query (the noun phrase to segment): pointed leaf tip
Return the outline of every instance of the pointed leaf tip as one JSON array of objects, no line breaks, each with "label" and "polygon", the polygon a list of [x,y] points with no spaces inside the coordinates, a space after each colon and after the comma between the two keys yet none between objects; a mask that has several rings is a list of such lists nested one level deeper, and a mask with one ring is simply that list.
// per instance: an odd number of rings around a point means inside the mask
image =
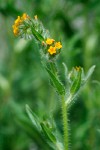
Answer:
[{"label": "pointed leaf tip", "polygon": [[51,69],[50,71],[47,67],[46,69],[47,71],[53,84],[57,91],[60,95],[65,94],[65,88],[63,84],[59,81],[58,77],[55,76],[51,71]]},{"label": "pointed leaf tip", "polygon": [[78,73],[72,84],[71,89],[70,87],[70,91],[72,95],[76,94],[76,93],[80,88],[81,83],[81,79],[82,69],[81,68],[76,72]]},{"label": "pointed leaf tip", "polygon": [[51,130],[50,132],[50,130],[42,121],[41,126],[43,131],[46,137],[50,139],[48,140],[51,140],[54,144],[56,142],[56,138],[54,134],[53,134]]},{"label": "pointed leaf tip", "polygon": [[33,125],[39,130],[41,130],[40,122],[38,117],[37,117],[35,113],[33,113],[29,106],[26,104],[26,111]]},{"label": "pointed leaf tip", "polygon": [[93,73],[96,66],[94,64],[91,68],[90,66],[90,69],[89,69],[85,78],[85,81],[87,81]]}]

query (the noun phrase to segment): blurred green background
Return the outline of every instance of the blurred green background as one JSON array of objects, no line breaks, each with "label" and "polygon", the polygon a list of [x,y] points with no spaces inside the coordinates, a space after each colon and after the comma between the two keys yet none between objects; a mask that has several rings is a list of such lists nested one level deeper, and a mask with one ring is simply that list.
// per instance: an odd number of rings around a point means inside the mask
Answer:
[{"label": "blurred green background", "polygon": [[32,127],[31,121],[29,119],[26,113],[25,104],[28,104],[34,112],[42,118],[43,116],[48,115],[52,113],[57,123],[57,125],[62,132],[61,118],[61,114],[59,105],[59,101],[58,97],[54,91],[51,87],[48,82],[48,76],[45,70],[42,66],[39,52],[39,48],[37,44],[33,41],[27,41],[14,37],[12,30],[12,26],[14,21],[18,16],[25,12],[32,17],[37,14],[39,18],[43,23],[46,29],[50,30],[51,37],[57,40],[61,40],[63,44],[62,52],[58,60],[58,65],[60,69],[60,74],[63,81],[63,74],[64,70],[62,66],[62,62],[65,62],[70,71],[73,66],[80,66],[84,67],[86,73],[91,65],[96,65],[96,69],[87,85],[84,88],[79,96],[77,101],[71,108],[69,112],[70,136],[70,144],[71,150],[100,150],[100,1],[98,0],[29,0],[0,0],[0,150],[48,150],[48,147],[44,147],[44,143],[41,138],[39,138],[36,132]]}]

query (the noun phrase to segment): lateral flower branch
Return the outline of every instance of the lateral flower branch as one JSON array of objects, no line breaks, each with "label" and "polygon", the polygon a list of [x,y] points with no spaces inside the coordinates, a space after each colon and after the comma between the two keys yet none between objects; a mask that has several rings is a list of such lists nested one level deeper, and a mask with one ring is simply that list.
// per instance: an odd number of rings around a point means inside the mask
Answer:
[{"label": "lateral flower branch", "polygon": [[[87,81],[92,74],[94,70],[95,66],[92,66],[89,70],[86,76],[82,67],[75,67],[70,71],[69,72],[67,66],[63,63],[64,68],[65,72],[65,80],[67,80],[63,83],[68,83],[64,85],[61,81],[60,76],[59,78],[59,73],[56,62],[57,56],[61,53],[62,47],[63,47],[61,42],[56,40],[52,38],[51,37],[48,31],[48,30],[45,29],[43,25],[38,18],[37,14],[32,18],[25,13],[21,16],[18,16],[14,23],[12,27],[13,28],[13,32],[16,37],[19,37],[27,39],[31,39],[37,41],[38,41],[39,45],[41,45],[40,50],[42,51],[39,51],[42,57],[42,61],[45,68],[48,73],[50,80],[51,86],[55,89],[59,96],[61,100],[62,115],[63,133],[64,133],[63,140],[61,140],[62,138],[58,136],[62,136],[60,132],[57,128],[54,127],[57,125],[53,125],[56,123],[49,121],[49,123],[47,118],[46,123],[44,123],[44,119],[41,123],[38,116],[32,112],[28,105],[26,106],[26,110],[34,126],[44,139],[48,141],[49,146],[55,150],[68,150],[69,148],[69,142],[68,137],[69,139],[68,128],[68,117],[67,115],[68,109],[72,104],[75,99],[76,99],[78,94],[79,94],[80,90]],[[56,134],[59,133],[58,135]]]}]

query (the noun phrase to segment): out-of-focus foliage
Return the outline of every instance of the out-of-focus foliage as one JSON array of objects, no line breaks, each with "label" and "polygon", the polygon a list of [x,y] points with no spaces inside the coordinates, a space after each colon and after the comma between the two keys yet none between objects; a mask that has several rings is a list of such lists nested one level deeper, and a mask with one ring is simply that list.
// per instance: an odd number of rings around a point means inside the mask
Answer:
[{"label": "out-of-focus foliage", "polygon": [[42,20],[44,25],[50,32],[53,38],[57,40],[61,40],[63,44],[62,52],[58,60],[58,65],[61,69],[59,73],[63,80],[64,76],[62,73],[63,67],[62,62],[65,62],[70,70],[73,66],[83,66],[86,72],[89,67],[95,64],[96,66],[95,72],[93,74],[91,79],[83,90],[76,103],[72,107],[69,114],[70,121],[69,123],[71,128],[70,132],[71,150],[99,150],[100,146],[100,96],[100,70],[99,68],[100,52],[100,0],[90,0],[86,1],[80,0],[59,0],[61,1],[53,0],[33,0],[27,1],[21,0],[0,0],[0,150],[28,150],[32,149],[37,150],[37,149],[50,150],[48,144],[43,141],[32,125],[26,113],[25,108],[25,104],[28,104],[34,112],[42,118],[44,116],[49,115],[53,112],[53,118],[56,120],[58,128],[62,131],[62,125],[60,124],[61,116],[59,104],[60,104],[59,99],[54,91],[50,86],[48,82],[48,76],[45,70],[42,66],[40,57],[39,52],[39,48],[35,42],[36,41],[27,41],[15,38],[12,32],[12,25],[17,16],[25,12],[31,16],[37,15]]}]

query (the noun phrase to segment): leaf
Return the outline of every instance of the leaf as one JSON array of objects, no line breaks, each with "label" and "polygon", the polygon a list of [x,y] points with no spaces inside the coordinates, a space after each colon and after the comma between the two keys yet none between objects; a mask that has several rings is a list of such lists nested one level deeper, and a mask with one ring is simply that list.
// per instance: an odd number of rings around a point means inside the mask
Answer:
[{"label": "leaf", "polygon": [[40,121],[39,123],[39,118],[35,115],[27,104],[26,105],[26,111],[30,119],[35,127],[39,130],[41,130]]},{"label": "leaf", "polygon": [[64,62],[62,63],[65,71],[65,77],[69,76],[68,75],[68,69],[65,63]]},{"label": "leaf", "polygon": [[57,68],[55,63],[54,62],[50,62],[48,67],[50,67],[49,71],[50,69],[54,75],[57,75]]},{"label": "leaf", "polygon": [[65,90],[64,86],[54,74],[47,68],[46,69],[50,77],[52,82],[58,93],[62,95],[63,94],[65,94]]},{"label": "leaf", "polygon": [[75,79],[74,80],[72,85],[70,89],[70,93],[73,95],[77,93],[76,92],[79,90],[81,83],[81,75],[82,71],[80,67],[80,70],[76,72],[78,73]]},{"label": "leaf", "polygon": [[56,143],[56,138],[49,128],[42,122],[41,125],[43,132],[45,135],[45,136],[49,138],[49,140],[50,140],[54,143]]},{"label": "leaf", "polygon": [[37,40],[41,41],[40,42],[44,41],[44,40],[43,36],[34,29],[34,27],[31,28],[33,29],[31,29],[33,34]]},{"label": "leaf", "polygon": [[62,64],[64,68],[65,76],[65,83],[67,89],[69,86],[70,80],[68,74],[68,69],[65,63],[63,62]]},{"label": "leaf", "polygon": [[37,143],[38,146],[42,148],[44,149],[42,150],[48,150],[46,149],[51,150],[51,145],[48,143],[47,142],[45,138],[43,136],[41,132],[40,132],[33,126],[32,125],[28,118],[26,117],[27,118],[23,117],[25,118],[21,117],[20,119],[19,115],[17,119],[16,118],[16,123],[21,126],[24,131],[25,129],[25,132],[29,135],[31,139],[34,139],[34,142]]},{"label": "leaf", "polygon": [[95,67],[95,65],[93,65],[88,71],[86,77],[85,78],[85,82],[88,80],[94,71]]}]

